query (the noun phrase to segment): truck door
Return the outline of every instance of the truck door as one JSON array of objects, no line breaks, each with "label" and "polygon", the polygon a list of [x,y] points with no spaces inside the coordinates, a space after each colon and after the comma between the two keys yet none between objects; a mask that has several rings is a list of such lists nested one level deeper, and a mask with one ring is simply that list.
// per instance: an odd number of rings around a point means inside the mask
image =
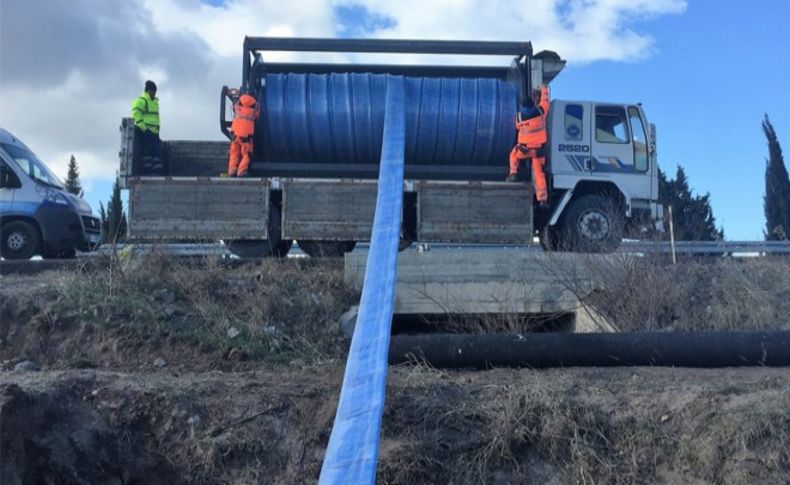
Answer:
[{"label": "truck door", "polygon": [[632,199],[640,199],[647,203],[651,198],[651,185],[648,170],[648,161],[646,139],[646,131],[638,108],[631,106],[596,104],[595,109],[595,117],[591,135],[592,153],[589,170],[595,175],[612,180],[623,190],[629,203],[641,203]]},{"label": "truck door", "polygon": [[579,177],[583,174],[589,173],[591,149],[590,141],[591,109],[590,103],[566,101],[553,101],[550,113],[551,120],[550,141],[551,150],[550,159],[550,168],[553,178],[554,189],[571,189],[578,183]]}]

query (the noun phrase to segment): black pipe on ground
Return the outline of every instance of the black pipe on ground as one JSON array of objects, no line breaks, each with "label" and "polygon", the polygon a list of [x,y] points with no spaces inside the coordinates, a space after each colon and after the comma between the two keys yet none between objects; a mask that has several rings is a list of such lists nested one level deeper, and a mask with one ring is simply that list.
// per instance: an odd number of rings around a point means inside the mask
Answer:
[{"label": "black pipe on ground", "polygon": [[707,368],[749,366],[790,366],[790,331],[768,331],[764,332],[661,332],[572,334],[568,333],[547,333],[516,335],[508,334],[453,334],[401,335],[392,336],[389,353],[389,364],[407,363],[415,358],[436,367],[451,368],[525,367],[538,368],[584,366],[651,366]]}]

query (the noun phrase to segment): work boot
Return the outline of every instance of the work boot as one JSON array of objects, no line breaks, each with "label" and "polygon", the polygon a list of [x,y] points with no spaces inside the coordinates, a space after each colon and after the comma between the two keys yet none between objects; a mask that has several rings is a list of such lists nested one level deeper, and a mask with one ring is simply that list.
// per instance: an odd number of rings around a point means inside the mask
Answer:
[{"label": "work boot", "polygon": [[517,182],[517,174],[509,174],[507,178],[506,179],[507,182]]},{"label": "work boot", "polygon": [[243,178],[248,176],[247,172],[239,172],[236,176],[240,178]]}]

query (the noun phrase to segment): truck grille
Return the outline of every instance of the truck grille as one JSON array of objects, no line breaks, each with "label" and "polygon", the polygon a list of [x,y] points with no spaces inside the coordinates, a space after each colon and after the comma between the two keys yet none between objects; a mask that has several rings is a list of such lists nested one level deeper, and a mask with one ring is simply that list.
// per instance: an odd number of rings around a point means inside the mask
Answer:
[{"label": "truck grille", "polygon": [[86,231],[89,232],[101,232],[101,224],[99,219],[94,217],[82,216],[82,220]]}]

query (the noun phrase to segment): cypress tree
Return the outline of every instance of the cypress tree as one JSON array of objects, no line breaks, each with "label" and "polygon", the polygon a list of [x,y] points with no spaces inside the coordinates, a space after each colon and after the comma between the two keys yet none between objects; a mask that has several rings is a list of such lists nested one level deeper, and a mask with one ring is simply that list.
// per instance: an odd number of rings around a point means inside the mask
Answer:
[{"label": "cypress tree", "polygon": [[[664,172],[659,169],[659,202],[666,207],[672,206],[675,239],[683,241],[699,241],[720,240],[724,238],[723,229],[717,229],[711,206],[709,193],[702,195],[694,195],[689,185],[688,178],[682,166],[678,166],[675,179],[668,178]],[[669,237],[668,230],[666,236]]]},{"label": "cypress tree", "polygon": [[79,167],[73,154],[71,157],[68,166],[68,170],[65,185],[67,191],[82,198],[84,192],[79,177]]},{"label": "cypress tree", "polygon": [[127,223],[124,211],[119,184],[117,178],[113,186],[112,195],[108,203],[106,211],[107,227],[105,241],[111,243],[119,242],[125,239],[127,228]]},{"label": "cypress tree", "polygon": [[766,221],[766,225],[764,233],[766,240],[783,240],[790,239],[790,181],[783,157],[782,150],[775,131],[766,113],[762,124],[762,128],[768,142],[769,156],[766,160],[765,180],[764,210]]}]

